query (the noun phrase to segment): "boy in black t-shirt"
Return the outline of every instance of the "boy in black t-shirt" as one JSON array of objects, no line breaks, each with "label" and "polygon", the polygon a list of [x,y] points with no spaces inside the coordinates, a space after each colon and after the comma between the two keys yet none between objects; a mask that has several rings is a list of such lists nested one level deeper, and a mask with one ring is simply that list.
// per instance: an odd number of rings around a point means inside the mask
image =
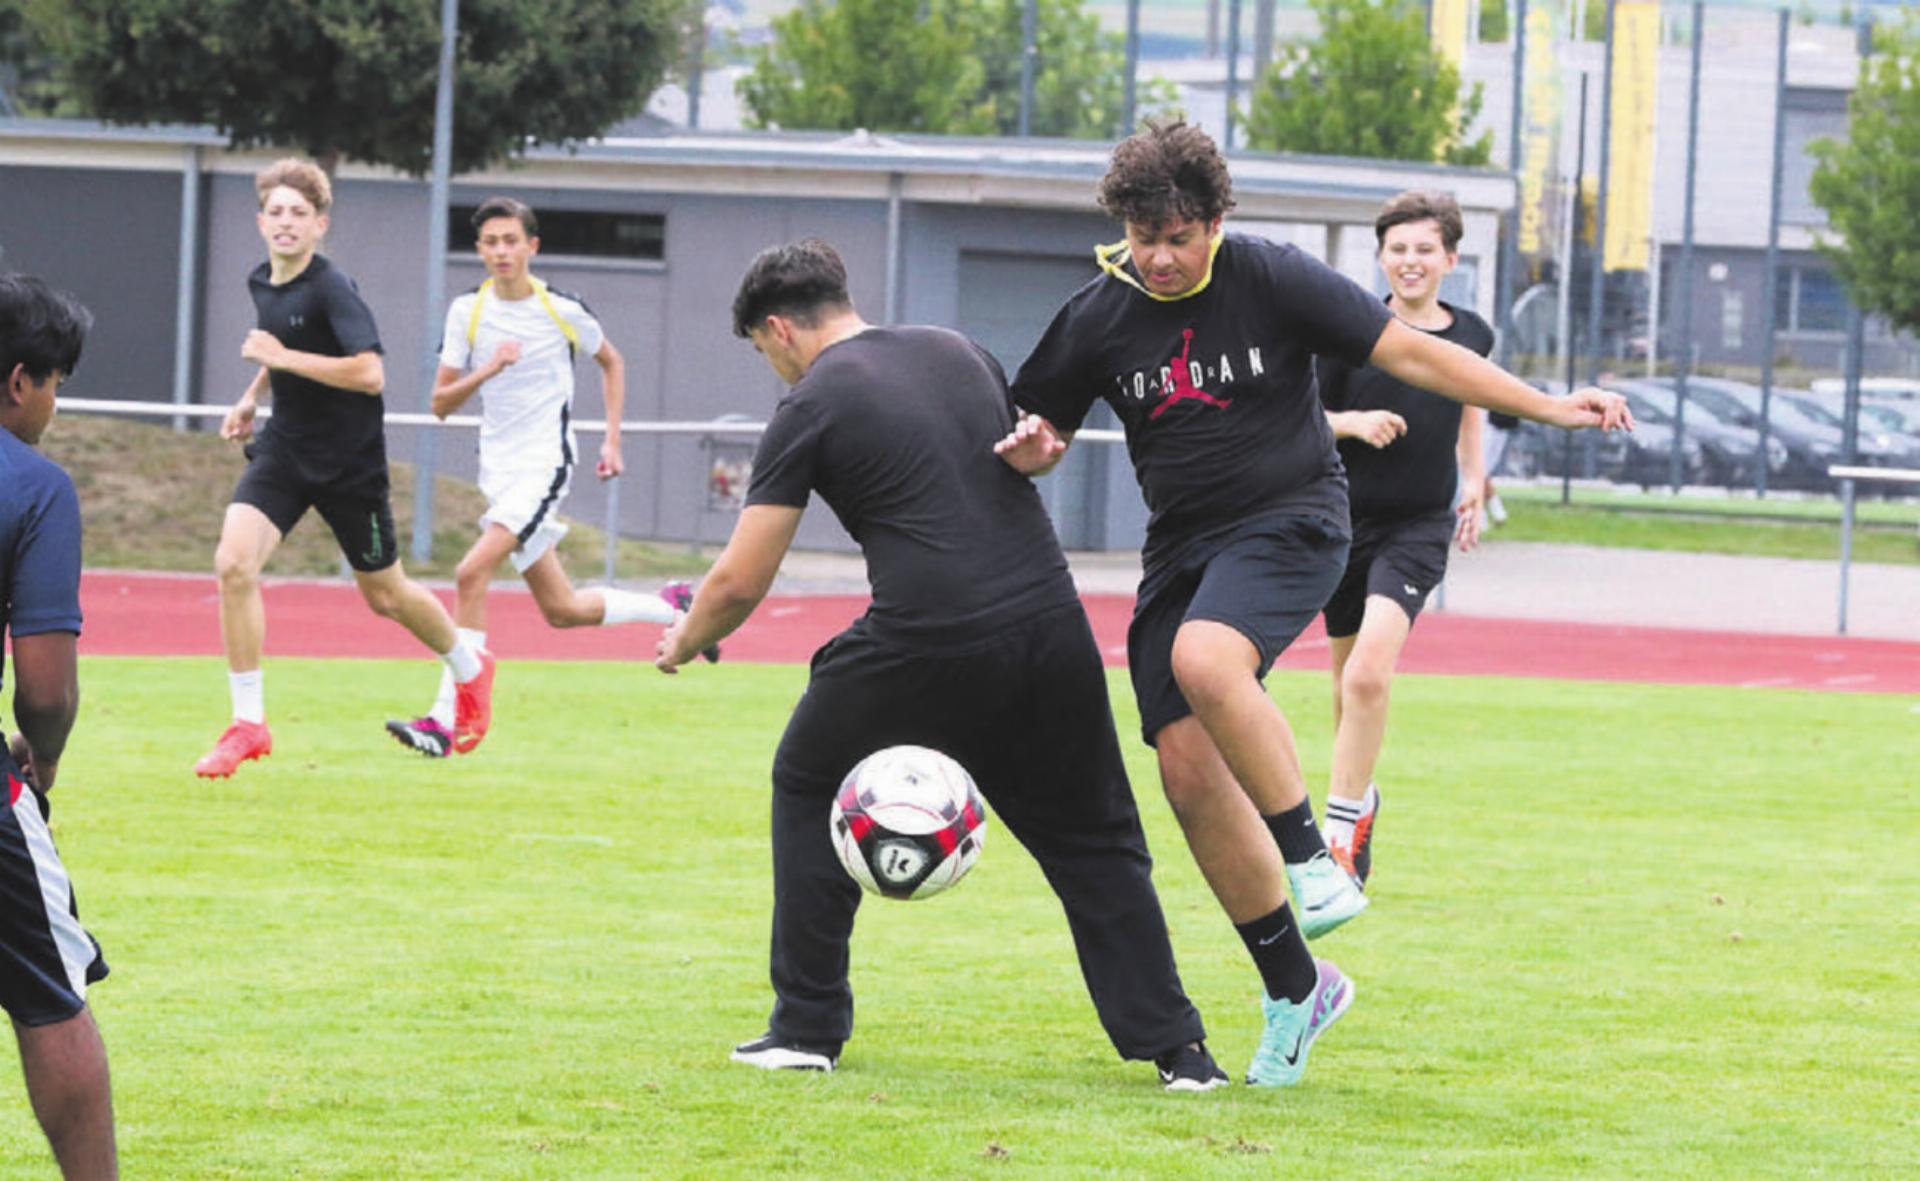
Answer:
[{"label": "boy in black t-shirt", "polygon": [[[1313,817],[1289,726],[1260,683],[1274,660],[1322,608],[1345,567],[1349,541],[1345,479],[1314,386],[1312,358],[1329,353],[1356,365],[1368,362],[1457,400],[1506,408],[1564,426],[1626,425],[1624,400],[1594,389],[1550,400],[1468,351],[1400,324],[1364,290],[1297,249],[1220,231],[1233,199],[1225,161],[1204,131],[1177,122],[1154,126],[1119,143],[1100,189],[1101,205],[1125,225],[1125,241],[1095,251],[1104,273],[1067,300],[1016,377],[1012,394],[1025,414],[995,449],[1017,470],[1036,476],[1056,465],[1094,400],[1103,398],[1118,414],[1151,516],[1128,651],[1145,739],[1157,749],[1164,789],[1199,865],[1261,972],[1266,1029],[1248,1074],[1254,1085],[1287,1085],[1299,1080],[1311,1042],[1351,1003],[1352,985],[1331,963],[1313,960],[1301,938],[1322,935],[1365,909],[1365,895],[1328,853]],[[1289,884],[1302,911],[1298,927],[1285,899]]]},{"label": "boy in black t-shirt", "polygon": [[[337,538],[365,601],[375,613],[400,623],[447,662],[460,686],[454,746],[464,752],[477,745],[489,726],[493,659],[460,637],[443,603],[402,571],[392,516],[384,444],[381,346],[372,315],[350,279],[316,251],[327,228],[332,189],[325,173],[309,162],[282,159],[257,174],[258,228],[270,255],[248,278],[260,325],[246,336],[241,355],[261,368],[221,425],[222,438],[244,442],[248,463],[227,510],[214,562],[220,583],[220,615],[233,707],[233,722],[194,769],[202,777],[229,777],[241,763],[271,754],[272,740],[265,722],[261,658],[266,622],[258,577],[275,548],[310,508],[317,509]],[[258,401],[270,387],[276,412],[255,437],[254,423]]]},{"label": "boy in black t-shirt", "polygon": [[[1364,885],[1371,872],[1371,840],[1381,795],[1371,781],[1385,733],[1389,691],[1395,663],[1426,597],[1444,577],[1450,540],[1468,552],[1478,539],[1483,498],[1482,411],[1416,388],[1371,365],[1356,367],[1324,355],[1315,363],[1320,392],[1349,480],[1353,539],[1345,574],[1324,610],[1332,658],[1335,741],[1323,831],[1330,854]],[[1379,263],[1392,291],[1385,303],[1403,323],[1488,357],[1495,342],[1491,328],[1473,312],[1440,301],[1440,284],[1457,264],[1463,220],[1457,202],[1446,193],[1408,192],[1389,200],[1376,220]]]},{"label": "boy in black t-shirt", "polygon": [[828,809],[841,780],[861,758],[879,748],[909,743],[941,750],[966,767],[1006,828],[1034,855],[1064,908],[1094,1006],[1113,1045],[1124,1058],[1154,1060],[1169,1091],[1206,1091],[1228,1081],[1205,1050],[1200,1019],[1181,987],[1111,714],[1100,657],[1046,512],[1033,485],[995,458],[992,444],[1014,425],[1003,372],[978,345],[944,328],[868,326],[853,309],[840,259],[825,242],[810,240],[764,251],[749,268],[733,306],[734,327],[793,389],[780,402],[756,452],[746,508],[688,612],[661,638],[657,666],[670,673],[743,623],[768,591],[812,493],[818,492],[863,550],[874,597],[868,612],[814,655],[808,684],[779,745],[773,767],[774,912],[770,975],[777,997],[766,1035],[735,1048],[734,1060],[769,1069],[831,1070],[854,1025],[847,950],[861,891],[839,863],[829,841]]}]

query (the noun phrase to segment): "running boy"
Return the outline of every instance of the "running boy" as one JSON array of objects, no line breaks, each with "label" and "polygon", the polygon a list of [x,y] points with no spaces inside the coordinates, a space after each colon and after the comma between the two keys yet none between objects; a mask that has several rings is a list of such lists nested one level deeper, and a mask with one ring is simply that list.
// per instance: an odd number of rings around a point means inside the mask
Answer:
[{"label": "running boy", "polygon": [[[1566,427],[1627,424],[1622,399],[1591,389],[1558,401],[1541,395],[1468,351],[1400,324],[1369,293],[1297,249],[1221,231],[1233,201],[1226,161],[1201,129],[1174,122],[1153,125],[1116,145],[1099,201],[1125,227],[1124,241],[1095,249],[1103,273],[1069,298],[1016,376],[1012,395],[1025,414],[996,448],[1016,470],[1037,475],[1056,466],[1094,400],[1103,398],[1121,419],[1150,516],[1128,654],[1145,740],[1157,750],[1163,788],[1204,876],[1243,939],[1262,977],[1265,1030],[1248,1076],[1255,1085],[1285,1085],[1299,1078],[1310,1044],[1352,1001],[1352,985],[1331,962],[1313,960],[1303,944],[1361,913],[1367,898],[1328,853],[1314,820],[1289,725],[1261,684],[1268,669],[1325,604],[1345,567],[1349,538],[1345,481],[1313,383],[1312,356],[1322,352],[1379,367],[1454,399],[1506,408]],[[1300,909],[1298,927],[1286,900],[1288,884]]]},{"label": "running boy", "polygon": [[[1385,734],[1390,685],[1397,659],[1426,597],[1445,578],[1450,540],[1469,551],[1479,537],[1483,498],[1481,410],[1421,390],[1371,365],[1356,367],[1332,355],[1315,362],[1320,391],[1348,478],[1353,538],[1344,575],[1324,609],[1332,659],[1335,739],[1323,831],[1331,855],[1364,885],[1371,872],[1371,838],[1381,796],[1371,780]],[[1463,219],[1456,201],[1446,193],[1408,192],[1389,200],[1375,221],[1379,264],[1392,292],[1385,303],[1402,323],[1487,357],[1495,344],[1493,331],[1478,315],[1440,300],[1440,285],[1457,264]]]},{"label": "running boy", "polygon": [[[402,571],[391,510],[384,430],[382,350],[373,317],[352,281],[316,250],[329,225],[331,190],[327,175],[312,163],[288,158],[267,167],[255,177],[260,206],[257,223],[270,255],[248,278],[260,326],[246,336],[240,353],[261,369],[221,425],[222,438],[245,442],[248,463],[228,507],[215,559],[220,585],[220,619],[229,672],[234,721],[194,769],[202,777],[229,777],[241,763],[271,754],[273,741],[265,721],[261,660],[266,624],[259,575],[275,548],[311,507],[317,509],[337,538],[365,601],[376,614],[397,621],[445,661],[459,687],[455,737],[468,748],[482,740],[490,724],[493,657],[461,637],[443,603]],[[276,413],[255,437],[255,418],[260,398],[271,389]]]},{"label": "running boy", "polygon": [[[455,299],[448,310],[432,402],[433,413],[444,420],[479,393],[482,405],[479,484],[489,506],[481,518],[482,533],[457,566],[455,620],[467,644],[486,649],[486,591],[503,558],[512,559],[550,627],[672,622],[675,607],[662,599],[614,588],[575,590],[554,548],[568,530],[556,517],[570,487],[578,446],[571,425],[575,358],[589,355],[599,367],[607,427],[594,471],[604,481],[623,472],[619,423],[624,401],[624,361],[581,299],[550,288],[529,270],[540,243],[535,211],[516,199],[492,196],[471,217],[478,253],[490,276],[478,288]],[[411,721],[388,721],[387,729],[400,743],[429,757],[443,757],[464,747],[455,738],[457,684],[449,667],[429,714]],[[685,584],[673,584],[663,594],[675,594]]]}]

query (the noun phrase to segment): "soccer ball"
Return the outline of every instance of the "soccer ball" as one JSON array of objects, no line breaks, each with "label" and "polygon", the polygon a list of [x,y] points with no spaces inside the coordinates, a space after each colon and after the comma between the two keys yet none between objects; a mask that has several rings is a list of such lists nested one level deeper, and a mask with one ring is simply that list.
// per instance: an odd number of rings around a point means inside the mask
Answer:
[{"label": "soccer ball", "polygon": [[969,773],[950,757],[926,747],[900,744],[869,754],[846,775],[830,809],[830,835],[836,852],[847,871],[867,892],[895,899],[921,899],[942,892],[960,880],[978,857],[986,834],[986,808]]}]

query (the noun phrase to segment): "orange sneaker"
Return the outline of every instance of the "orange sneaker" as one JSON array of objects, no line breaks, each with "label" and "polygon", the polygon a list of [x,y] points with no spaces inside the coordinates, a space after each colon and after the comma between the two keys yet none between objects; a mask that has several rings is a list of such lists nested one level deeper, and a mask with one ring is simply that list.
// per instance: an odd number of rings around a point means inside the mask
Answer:
[{"label": "orange sneaker", "polygon": [[472,680],[456,685],[456,717],[454,729],[453,748],[458,753],[468,753],[478,746],[489,730],[491,718],[491,698],[496,665],[495,656],[484,650],[480,653],[481,671]]},{"label": "orange sneaker", "polygon": [[272,752],[272,742],[269,730],[265,724],[236,720],[221,736],[213,749],[194,765],[195,774],[204,778],[226,778],[231,776],[241,763],[265,757]]}]

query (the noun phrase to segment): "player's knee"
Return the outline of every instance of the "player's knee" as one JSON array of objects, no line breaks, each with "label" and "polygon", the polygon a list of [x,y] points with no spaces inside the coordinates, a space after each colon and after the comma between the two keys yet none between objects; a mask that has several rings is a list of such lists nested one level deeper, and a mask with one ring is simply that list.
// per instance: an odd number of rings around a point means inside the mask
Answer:
[{"label": "player's knee", "polygon": [[1343,672],[1341,680],[1342,703],[1350,707],[1362,708],[1383,706],[1389,697],[1391,680],[1391,669],[1360,661],[1352,661]]},{"label": "player's knee", "polygon": [[490,580],[491,571],[485,563],[477,560],[470,555],[462,560],[456,568],[455,579],[458,593],[464,599],[483,594]]},{"label": "player's knee", "polygon": [[574,595],[563,599],[541,600],[538,604],[545,622],[552,628],[567,628],[587,626],[596,622],[595,613]]},{"label": "player's knee", "polygon": [[242,548],[223,544],[215,548],[214,565],[217,578],[224,590],[242,590],[251,587],[257,580],[260,568]]},{"label": "player's knee", "polygon": [[397,619],[403,609],[404,597],[399,588],[381,584],[362,585],[362,593],[367,606],[377,615],[383,618]]}]

